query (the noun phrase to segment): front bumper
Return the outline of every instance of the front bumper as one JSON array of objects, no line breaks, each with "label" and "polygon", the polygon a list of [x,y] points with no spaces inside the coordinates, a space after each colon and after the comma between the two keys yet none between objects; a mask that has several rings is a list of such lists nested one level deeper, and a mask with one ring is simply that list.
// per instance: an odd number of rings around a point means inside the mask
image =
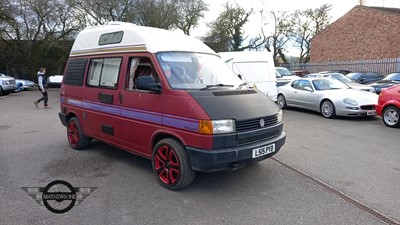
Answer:
[{"label": "front bumper", "polygon": [[379,104],[375,105],[375,109],[377,113],[377,115],[382,116],[383,106],[384,105],[377,105]]},{"label": "front bumper", "polygon": [[4,92],[10,93],[15,91],[16,89],[16,85],[12,84],[10,85],[3,85],[1,86]]},{"label": "front bumper", "polygon": [[[205,172],[226,171],[238,169],[257,162],[261,161],[270,157],[277,153],[284,144],[286,139],[286,133],[282,132],[280,135],[271,139],[253,144],[229,148],[218,149],[208,150],[204,150],[188,147],[187,146],[187,151],[191,166],[193,170]],[[256,158],[252,158],[253,149],[259,148],[271,144],[275,144],[275,152]]]},{"label": "front bumper", "polygon": [[336,111],[336,115],[340,116],[357,117],[372,116],[376,116],[377,114],[376,109],[364,110],[360,109],[356,110],[350,109],[337,109]]}]

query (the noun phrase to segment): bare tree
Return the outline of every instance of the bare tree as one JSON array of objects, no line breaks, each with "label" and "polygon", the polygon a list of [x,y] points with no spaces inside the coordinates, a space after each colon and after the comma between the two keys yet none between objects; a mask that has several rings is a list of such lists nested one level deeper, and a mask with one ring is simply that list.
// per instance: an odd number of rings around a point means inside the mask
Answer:
[{"label": "bare tree", "polygon": [[190,30],[197,25],[200,18],[204,16],[204,12],[207,10],[207,6],[204,2],[204,0],[77,0],[79,1],[69,0],[70,4],[75,6],[76,10],[76,19],[90,25],[95,25],[104,24],[110,21],[121,21],[134,23],[138,25],[154,27],[171,30],[177,28],[183,30],[185,34],[189,34]]},{"label": "bare tree", "polygon": [[[265,22],[265,26],[272,26],[272,32],[266,39],[265,47],[268,51],[272,52],[276,64],[278,61],[279,57],[283,63],[287,63],[286,57],[284,52],[293,35],[294,19],[293,14],[288,11],[278,11],[276,12],[272,11],[265,15],[261,10],[262,17]],[[264,38],[266,36],[263,32]],[[271,20],[273,22],[267,22]]]},{"label": "bare tree", "polygon": [[329,12],[332,6],[328,4],[324,4],[316,9],[308,9],[301,11],[297,10],[295,14],[296,22],[295,34],[294,36],[295,46],[300,49],[299,63],[305,63],[309,62],[310,56],[310,50],[312,38],[324,29],[330,24],[330,19]]},{"label": "bare tree", "polygon": [[69,4],[75,7],[75,17],[80,21],[82,21],[89,25],[95,25],[104,24],[110,21],[117,21],[134,22],[135,18],[136,9],[133,7],[138,4],[140,0],[77,0],[67,0]]},{"label": "bare tree", "polygon": [[178,19],[178,6],[179,0],[140,0],[135,6],[135,12],[136,16],[133,22],[136,24],[140,25],[160,28],[169,30],[173,29],[177,27]]}]

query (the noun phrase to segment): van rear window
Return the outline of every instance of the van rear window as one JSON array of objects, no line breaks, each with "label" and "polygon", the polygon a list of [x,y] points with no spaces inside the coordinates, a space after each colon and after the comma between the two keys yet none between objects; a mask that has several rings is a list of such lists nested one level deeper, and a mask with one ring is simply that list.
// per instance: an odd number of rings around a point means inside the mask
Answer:
[{"label": "van rear window", "polygon": [[70,59],[68,62],[67,68],[63,79],[63,83],[68,85],[81,86],[83,85],[83,81],[86,67],[88,59],[84,58],[79,58],[81,59]]}]

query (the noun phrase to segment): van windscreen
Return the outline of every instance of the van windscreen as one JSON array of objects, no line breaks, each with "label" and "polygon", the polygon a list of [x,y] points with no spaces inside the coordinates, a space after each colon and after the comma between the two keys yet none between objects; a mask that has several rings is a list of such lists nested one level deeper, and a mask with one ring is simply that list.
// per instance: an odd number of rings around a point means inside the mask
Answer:
[{"label": "van windscreen", "polygon": [[221,58],[215,55],[189,52],[163,52],[157,54],[157,58],[163,70],[165,77],[172,88],[185,89],[199,89],[199,90],[211,85],[223,84],[225,88],[229,85],[232,85],[237,88],[241,84],[243,83],[224,62]]}]

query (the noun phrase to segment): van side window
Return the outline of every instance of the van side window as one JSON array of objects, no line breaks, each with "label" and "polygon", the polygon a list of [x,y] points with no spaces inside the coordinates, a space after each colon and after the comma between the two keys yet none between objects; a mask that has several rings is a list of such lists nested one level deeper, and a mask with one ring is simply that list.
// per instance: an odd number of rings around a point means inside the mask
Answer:
[{"label": "van side window", "polygon": [[77,59],[70,59],[68,62],[66,71],[63,80],[64,84],[72,85],[77,86],[82,86],[84,83],[84,77],[88,60],[87,58],[79,58]]},{"label": "van side window", "polygon": [[90,86],[93,86],[109,88],[117,88],[118,76],[120,69],[122,58],[102,58],[100,59],[92,59],[90,63],[89,72],[87,80],[87,84]]},{"label": "van side window", "polygon": [[153,65],[148,57],[135,57],[130,59],[129,71],[127,75],[128,77],[126,86],[126,90],[135,90],[135,83],[137,78],[141,76],[153,76],[156,81],[157,82],[158,82],[158,78],[157,74],[154,69]]}]

